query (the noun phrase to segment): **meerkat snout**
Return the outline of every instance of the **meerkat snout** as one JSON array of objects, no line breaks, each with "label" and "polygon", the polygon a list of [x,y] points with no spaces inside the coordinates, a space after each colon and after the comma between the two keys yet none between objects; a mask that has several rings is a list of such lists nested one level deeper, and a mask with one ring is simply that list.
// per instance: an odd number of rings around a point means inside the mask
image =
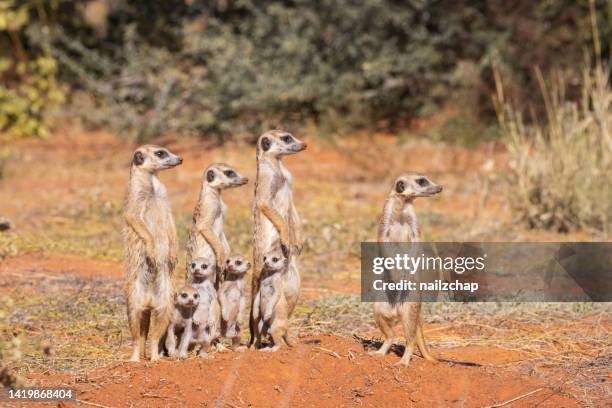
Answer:
[{"label": "meerkat snout", "polygon": [[418,197],[428,197],[440,193],[444,187],[435,183],[423,175],[410,173],[406,173],[399,176],[394,183],[394,189],[395,193],[407,199],[410,199]]}]

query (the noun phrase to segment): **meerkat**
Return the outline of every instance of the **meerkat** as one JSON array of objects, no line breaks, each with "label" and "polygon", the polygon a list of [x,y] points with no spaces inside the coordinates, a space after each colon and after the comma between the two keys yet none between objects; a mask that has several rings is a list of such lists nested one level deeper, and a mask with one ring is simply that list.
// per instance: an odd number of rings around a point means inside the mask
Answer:
[{"label": "meerkat", "polygon": [[255,298],[253,312],[253,317],[257,325],[257,332],[256,347],[261,349],[261,338],[269,335],[272,339],[272,346],[261,350],[275,352],[280,348],[282,339],[289,347],[287,327],[288,311],[288,305],[284,293],[284,275],[287,269],[287,259],[279,248],[267,253],[263,258],[263,264],[261,276],[260,286]]},{"label": "meerkat", "polygon": [[200,295],[196,289],[190,286],[185,286],[178,291],[175,296],[175,308],[168,327],[165,344],[169,356],[173,357],[177,355],[176,340],[180,339],[178,350],[178,357],[184,359],[188,357],[188,348],[191,342],[193,334],[193,314],[199,303],[199,299]]},{"label": "meerkat", "polygon": [[199,303],[193,314],[193,333],[191,345],[199,345],[200,349],[198,355],[201,357],[209,357],[208,353],[211,344],[219,338],[220,332],[220,309],[218,301],[217,292],[214,286],[214,282],[216,278],[216,266],[213,257],[206,258],[194,258],[188,266],[188,278],[189,284],[195,288],[199,295]]},{"label": "meerkat", "polygon": [[244,278],[251,265],[243,256],[235,255],[228,258],[226,263],[223,282],[218,292],[222,318],[221,323],[221,334],[232,340],[232,350],[243,350],[240,346],[241,336],[240,322],[241,322],[245,307],[245,285]]},{"label": "meerkat", "polygon": [[[302,223],[293,201],[292,188],[292,176],[281,160],[283,156],[298,153],[306,149],[306,144],[285,131],[274,130],[264,133],[259,137],[257,145],[257,176],[255,185],[254,216],[254,265],[252,277],[252,297],[251,310],[253,310],[253,301],[259,289],[260,275],[262,271],[261,267],[263,256],[278,245],[288,252],[286,271],[283,284],[285,299],[287,303],[287,314],[291,315],[298,299],[300,287],[300,278],[297,263],[297,257],[303,248]],[[253,318],[253,313],[250,313],[249,325],[250,333],[249,347],[253,345],[256,335],[257,328]]]},{"label": "meerkat", "polygon": [[[442,192],[442,186],[436,184],[424,176],[412,173],[407,173],[399,176],[394,182],[393,187],[386,200],[378,231],[378,241],[382,243],[389,242],[420,242],[420,233],[413,202],[418,197],[428,197]],[[378,327],[384,335],[384,341],[380,349],[371,353],[373,355],[386,355],[392,344],[394,334],[393,329],[396,324],[401,323],[406,341],[406,347],[403,355],[398,364],[408,366],[416,343],[423,357],[427,360],[434,362],[438,361],[430,353],[426,345],[423,334],[420,302],[389,301],[389,302],[374,302],[374,317]]]},{"label": "meerkat", "polygon": [[177,261],[178,245],[176,230],[167,195],[166,189],[157,176],[158,171],[172,168],[182,163],[182,158],[172,153],[167,148],[151,145],[143,145],[134,152],[131,165],[127,197],[124,214],[125,225],[124,236],[127,269],[126,290],[128,321],[133,341],[133,351],[130,361],[138,361],[144,350],[146,339],[150,338],[150,357],[152,361],[159,360],[160,339],[167,329],[173,306],[171,278]]},{"label": "meerkat", "polygon": [[242,186],[248,182],[248,178],[241,175],[231,166],[221,163],[213,163],[203,173],[198,201],[195,207],[187,245],[187,265],[191,263],[194,258],[202,258],[214,257],[217,267],[217,276],[215,282],[215,288],[219,287],[221,276],[221,272],[225,266],[225,261],[231,249],[224,233],[224,220],[227,208],[221,197],[221,192],[225,189]]}]

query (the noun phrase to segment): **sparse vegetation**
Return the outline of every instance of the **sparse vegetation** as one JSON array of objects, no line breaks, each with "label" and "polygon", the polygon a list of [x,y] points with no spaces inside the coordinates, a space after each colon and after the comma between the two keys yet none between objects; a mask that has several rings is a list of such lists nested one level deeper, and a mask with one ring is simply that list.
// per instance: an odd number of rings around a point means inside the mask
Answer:
[{"label": "sparse vegetation", "polygon": [[501,84],[498,91],[499,121],[512,157],[510,200],[517,212],[531,227],[549,229],[563,232],[580,228],[585,228],[609,233],[612,229],[612,92],[609,80],[609,72],[599,64],[593,68],[586,68],[583,73],[579,101],[575,102],[569,98],[567,79],[560,73],[547,83],[539,71],[540,88],[545,104],[545,116],[541,122],[536,117],[532,124],[526,124],[520,112],[516,110],[505,100]]}]

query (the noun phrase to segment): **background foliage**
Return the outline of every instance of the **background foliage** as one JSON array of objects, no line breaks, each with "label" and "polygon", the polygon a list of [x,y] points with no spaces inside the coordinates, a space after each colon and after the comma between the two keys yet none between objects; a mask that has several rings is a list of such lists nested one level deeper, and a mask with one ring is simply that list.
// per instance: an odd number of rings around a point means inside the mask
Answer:
[{"label": "background foliage", "polygon": [[[584,60],[584,47],[591,39],[587,2],[560,0],[537,2],[522,0],[451,1],[335,0],[310,1],[196,0],[167,0],[159,3],[146,0],[1,0],[0,5],[0,48],[3,52],[0,93],[0,131],[10,136],[45,133],[48,122],[44,112],[63,100],[54,78],[65,86],[67,97],[64,107],[85,125],[112,129],[142,140],[170,131],[180,134],[211,135],[248,134],[264,125],[312,125],[328,130],[401,126],[414,117],[428,115],[445,105],[469,106],[470,115],[487,120],[494,117],[490,97],[493,87],[492,66],[504,73],[508,94],[539,104],[532,91],[534,65],[547,72],[551,65],[571,67]],[[612,1],[600,0],[597,8],[602,25],[600,36],[606,51],[612,34]]]}]

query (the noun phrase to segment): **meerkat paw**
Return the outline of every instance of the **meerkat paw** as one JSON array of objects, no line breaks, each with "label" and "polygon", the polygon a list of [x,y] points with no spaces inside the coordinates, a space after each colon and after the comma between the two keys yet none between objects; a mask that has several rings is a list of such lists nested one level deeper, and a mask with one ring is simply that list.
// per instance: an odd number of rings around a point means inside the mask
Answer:
[{"label": "meerkat paw", "polygon": [[160,361],[160,356],[158,355],[154,355],[156,356],[151,356],[151,357],[150,361],[152,362],[156,362]]},{"label": "meerkat paw", "polygon": [[395,363],[394,366],[403,367],[409,367],[410,363],[410,359],[403,359],[402,357],[402,359]]},{"label": "meerkat paw", "polygon": [[239,346],[238,346],[234,348],[233,347],[233,351],[242,353],[246,351],[247,349],[247,347],[243,345]]},{"label": "meerkat paw", "polygon": [[182,360],[187,359],[188,357],[188,353],[186,352],[181,352],[183,353],[179,353],[178,358]]},{"label": "meerkat paw", "polygon": [[371,356],[373,356],[378,357],[383,356],[387,355],[385,354],[387,353],[380,349],[378,350],[374,350],[367,353]]},{"label": "meerkat paw", "polygon": [[265,352],[277,352],[280,348],[280,346],[278,345],[276,345],[272,347],[265,347],[267,348],[260,349],[260,351]]},{"label": "meerkat paw", "polygon": [[221,343],[218,343],[216,346],[216,351],[219,352],[229,352],[230,350],[230,349]]}]

